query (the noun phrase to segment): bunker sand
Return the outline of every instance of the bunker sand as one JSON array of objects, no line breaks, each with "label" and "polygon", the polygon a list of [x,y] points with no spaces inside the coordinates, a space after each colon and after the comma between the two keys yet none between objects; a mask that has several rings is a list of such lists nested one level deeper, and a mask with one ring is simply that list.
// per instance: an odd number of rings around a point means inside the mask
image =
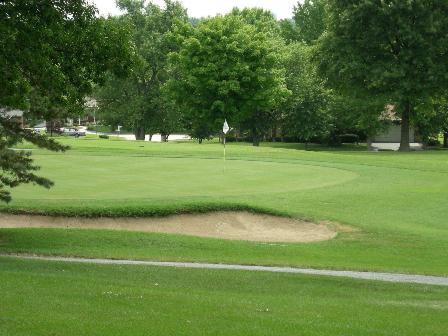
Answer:
[{"label": "bunker sand", "polygon": [[96,229],[119,230],[164,233],[233,240],[239,240],[265,242],[306,243],[328,240],[335,238],[339,227],[325,222],[318,224],[290,218],[256,214],[245,212],[212,212],[205,214],[182,214],[165,217],[135,218],[75,218],[0,214],[0,228],[55,228],[78,229]]}]

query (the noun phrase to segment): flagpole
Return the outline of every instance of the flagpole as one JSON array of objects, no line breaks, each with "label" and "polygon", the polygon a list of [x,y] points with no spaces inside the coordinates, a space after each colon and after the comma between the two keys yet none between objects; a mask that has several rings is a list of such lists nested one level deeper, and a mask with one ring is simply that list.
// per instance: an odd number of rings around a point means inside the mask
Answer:
[{"label": "flagpole", "polygon": [[224,154],[224,166],[223,170],[225,174],[226,168],[226,134],[224,134],[223,142],[224,148],[223,146]]},{"label": "flagpole", "polygon": [[225,118],[222,131],[223,133],[223,174],[225,173],[226,167],[226,136],[230,129],[228,125],[227,121]]}]

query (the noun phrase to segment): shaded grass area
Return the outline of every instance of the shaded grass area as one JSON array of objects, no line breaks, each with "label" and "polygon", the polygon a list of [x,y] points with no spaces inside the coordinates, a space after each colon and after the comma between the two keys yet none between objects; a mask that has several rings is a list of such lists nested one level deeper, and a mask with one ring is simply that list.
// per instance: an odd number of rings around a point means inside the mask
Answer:
[{"label": "shaded grass area", "polygon": [[[148,200],[139,201],[128,204],[127,200],[121,200],[122,204],[120,205],[115,201],[103,201],[101,205],[97,205],[93,202],[88,200],[68,200],[62,203],[49,200],[36,200],[33,207],[25,209],[22,205],[18,206],[9,206],[0,210],[4,213],[22,215],[36,215],[53,216],[94,218],[103,217],[111,218],[130,217],[140,218],[147,217],[161,217],[179,214],[194,214],[207,213],[219,211],[246,211],[256,213],[290,217],[286,213],[272,209],[250,206],[250,205],[227,202],[216,203],[210,202],[203,202],[199,203],[185,201],[169,202],[152,202]],[[76,207],[71,206],[76,202]]]},{"label": "shaded grass area", "polygon": [[174,269],[151,267],[71,264],[62,262],[48,262],[0,258],[0,289],[2,293],[0,309],[0,335],[244,335],[395,335],[445,335],[448,327],[448,288],[417,285],[408,285],[300,275],[204,270]]}]

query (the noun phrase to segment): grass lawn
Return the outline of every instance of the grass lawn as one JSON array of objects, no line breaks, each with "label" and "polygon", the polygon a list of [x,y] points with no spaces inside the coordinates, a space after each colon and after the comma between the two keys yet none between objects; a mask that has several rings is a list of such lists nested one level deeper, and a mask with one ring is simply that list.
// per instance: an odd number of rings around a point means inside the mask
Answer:
[{"label": "grass lawn", "polygon": [[0,335],[193,335],[367,335],[378,336],[445,335],[448,328],[448,288],[417,285],[405,285],[334,278],[281,274],[201,270],[173,269],[151,267],[71,264],[60,262],[29,261],[0,258],[0,292]]},{"label": "grass lawn", "polygon": [[187,211],[203,211],[211,209],[233,209],[244,208],[316,220],[330,220],[353,226],[360,232],[340,234],[336,240],[310,244],[269,244],[222,241],[218,240],[144,233],[123,233],[98,231],[32,230],[0,229],[0,252],[20,252],[101,257],[243,263],[250,264],[289,265],[346,269],[388,271],[448,275],[448,168],[448,152],[438,151],[411,153],[380,152],[376,153],[349,150],[322,150],[304,151],[300,145],[286,144],[264,144],[260,149],[244,144],[229,144],[225,174],[223,170],[222,147],[218,144],[166,143],[130,142],[117,140],[75,139],[61,139],[73,149],[61,155],[34,149],[35,160],[43,167],[40,173],[56,181],[56,186],[50,190],[29,186],[18,187],[13,193],[14,201],[9,205],[1,205],[1,211],[19,212],[28,211],[50,214],[124,216],[142,216]]}]

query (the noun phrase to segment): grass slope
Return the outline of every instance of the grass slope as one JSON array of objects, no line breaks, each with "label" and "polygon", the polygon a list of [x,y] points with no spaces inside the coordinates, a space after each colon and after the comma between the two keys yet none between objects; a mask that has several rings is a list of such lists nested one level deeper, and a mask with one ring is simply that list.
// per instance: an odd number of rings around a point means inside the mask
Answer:
[{"label": "grass slope", "polygon": [[149,234],[52,230],[0,230],[0,251],[107,257],[248,263],[395,271],[444,275],[448,275],[448,209],[445,202],[448,198],[448,152],[392,153],[375,153],[348,151],[305,151],[299,145],[267,144],[260,148],[239,144],[231,144],[228,148],[228,160],[225,175],[222,168],[222,147],[217,144],[168,143],[164,144],[87,139],[63,139],[74,148],[66,154],[54,154],[35,149],[34,156],[43,167],[42,174],[55,180],[57,186],[49,191],[30,186],[21,187],[14,191],[13,204],[0,206],[2,211],[19,212],[27,211],[51,214],[120,216],[125,215],[138,216],[162,214],[183,211],[203,211],[213,209],[250,209],[316,220],[331,220],[351,225],[361,231],[342,234],[336,240],[314,244],[265,244],[219,241],[187,237]]},{"label": "grass slope", "polygon": [[298,275],[221,271],[156,268],[152,267],[68,264],[63,262],[23,261],[0,258],[0,290],[2,294],[0,309],[0,335],[112,335],[326,335],[365,335],[380,336],[445,335],[448,327],[448,288],[416,285],[406,285]]}]

